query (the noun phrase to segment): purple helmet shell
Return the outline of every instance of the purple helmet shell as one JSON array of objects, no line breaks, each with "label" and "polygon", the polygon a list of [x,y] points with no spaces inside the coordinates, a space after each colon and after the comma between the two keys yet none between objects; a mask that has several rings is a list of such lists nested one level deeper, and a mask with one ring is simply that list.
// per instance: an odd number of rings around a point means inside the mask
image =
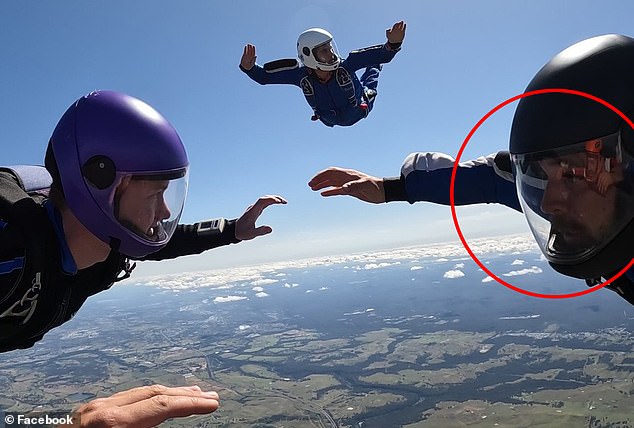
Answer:
[{"label": "purple helmet shell", "polygon": [[[168,241],[173,231],[159,239],[150,239],[136,233],[118,221],[115,204],[115,191],[125,176],[141,176],[169,180],[186,176],[189,163],[185,149],[175,129],[159,112],[141,100],[119,92],[111,91],[95,91],[79,99],[71,105],[57,124],[50,141],[66,203],[78,220],[93,234],[116,250],[130,257],[141,257],[161,249]],[[186,196],[183,194],[174,219],[170,220],[176,225]]]}]

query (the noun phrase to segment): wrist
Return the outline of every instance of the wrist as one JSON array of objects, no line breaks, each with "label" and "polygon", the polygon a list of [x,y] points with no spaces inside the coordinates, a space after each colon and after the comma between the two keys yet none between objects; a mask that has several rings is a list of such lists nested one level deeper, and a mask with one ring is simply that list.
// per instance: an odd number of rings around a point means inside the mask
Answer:
[{"label": "wrist", "polygon": [[395,51],[399,50],[401,48],[402,42],[403,41],[397,42],[392,42],[388,40],[386,44],[388,49],[388,50]]},{"label": "wrist", "polygon": [[404,181],[401,177],[392,177],[388,178],[383,178],[382,182],[383,186],[385,202],[398,201],[405,201],[408,199]]}]

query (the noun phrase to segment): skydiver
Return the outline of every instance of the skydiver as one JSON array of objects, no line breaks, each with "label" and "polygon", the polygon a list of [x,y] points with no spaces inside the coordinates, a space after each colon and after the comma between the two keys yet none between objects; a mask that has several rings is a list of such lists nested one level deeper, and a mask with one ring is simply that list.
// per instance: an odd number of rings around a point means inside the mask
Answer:
[{"label": "skydiver", "polygon": [[[31,347],[52,329],[70,320],[90,296],[108,289],[117,281],[129,276],[134,266],[130,260],[159,260],[200,253],[206,250],[255,238],[272,232],[269,226],[255,226],[257,219],[269,205],[287,203],[280,196],[263,196],[235,220],[216,219],[189,225],[179,224],[187,189],[189,164],[185,148],[177,132],[163,116],[143,101],[122,93],[111,91],[95,91],[79,99],[69,107],[58,123],[48,144],[44,167],[24,166],[0,170],[0,290],[0,352]],[[173,396],[187,394],[205,399],[197,405],[185,405],[176,398],[157,398],[136,406],[151,411],[151,403],[165,403],[165,417],[180,416],[201,411],[208,413],[217,409],[217,394],[201,394],[200,389],[156,389],[148,391],[142,390],[129,391],[112,397],[108,404],[116,404],[127,400],[135,404],[143,393]],[[125,419],[127,426],[140,426],[130,414]],[[26,193],[28,183],[44,192]],[[82,411],[90,411],[104,403],[100,400]],[[111,414],[107,413],[92,414],[96,421]]]},{"label": "skydiver", "polygon": [[[589,287],[612,277],[633,258],[634,222],[634,131],[619,115],[599,103],[573,94],[551,93],[521,98],[512,123],[509,150],[459,164],[454,191],[455,204],[499,203],[524,213],[538,245],[551,266],[561,274],[586,280]],[[533,78],[525,91],[563,87],[589,93],[610,103],[634,120],[634,39],[621,35],[604,35],[579,42],[553,57]],[[400,177],[378,178],[356,170],[331,167],[316,174],[308,184],[313,191],[322,190],[322,196],[349,195],[370,203],[378,203],[405,200],[411,203],[423,201],[449,205],[449,188],[454,159],[446,154],[426,152],[410,154],[404,161]],[[607,287],[634,305],[634,270],[630,270]]]},{"label": "skydiver", "polygon": [[[406,25],[402,20],[386,30],[387,43],[352,51],[345,60],[340,57],[332,35],[326,30],[319,28],[311,28],[300,34],[297,43],[298,57],[302,65],[295,59],[283,59],[270,62],[261,67],[256,62],[256,47],[251,44],[245,45],[239,68],[253,80],[262,85],[271,84],[291,84],[301,88],[306,100],[313,110],[312,121],[319,120],[327,126],[350,126],[368,116],[373,107],[377,94],[378,77],[384,63],[389,63],[400,49],[405,36]],[[361,77],[357,77],[356,70],[365,69]]]}]

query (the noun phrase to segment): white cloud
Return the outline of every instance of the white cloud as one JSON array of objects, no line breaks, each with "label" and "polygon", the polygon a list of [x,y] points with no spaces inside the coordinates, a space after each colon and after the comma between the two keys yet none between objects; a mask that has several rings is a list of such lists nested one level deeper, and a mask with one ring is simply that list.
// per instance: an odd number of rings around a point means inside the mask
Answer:
[{"label": "white cloud", "polygon": [[419,269],[424,269],[424,267],[420,266],[414,266],[410,268],[410,271],[421,270]]},{"label": "white cloud", "polygon": [[388,263],[390,262],[383,262],[381,263],[370,263],[365,265],[362,269],[368,270],[371,269],[377,269],[400,264],[400,262]]},{"label": "white cloud", "polygon": [[517,276],[529,274],[538,274],[543,272],[544,271],[540,268],[536,266],[532,266],[531,268],[528,268],[517,271],[513,271],[503,274],[503,276],[507,276],[508,277],[513,276]]},{"label": "white cloud", "polygon": [[[461,243],[453,241],[446,243],[421,245],[381,251],[302,259],[251,266],[245,266],[203,271],[195,271],[173,274],[138,277],[134,276],[124,282],[155,287],[175,292],[180,290],[205,288],[217,290],[228,289],[238,289],[244,287],[258,287],[276,283],[282,276],[280,272],[289,269],[305,269],[337,265],[343,268],[351,265],[355,270],[368,269],[377,269],[395,265],[404,262],[418,264],[409,269],[424,268],[424,263],[436,263],[463,260],[468,260],[466,252]],[[531,252],[535,255],[539,250],[531,234],[523,234],[501,237],[477,239],[470,240],[468,243],[472,251],[480,258],[490,255],[515,253],[524,255]],[[292,288],[299,284],[285,283],[283,287]],[[462,263],[457,263],[455,270],[459,270]],[[540,260],[545,261],[542,255]]]},{"label": "white cloud", "polygon": [[224,296],[222,297],[217,297],[212,301],[215,303],[222,303],[235,301],[244,300],[248,298],[244,296]]},{"label": "white cloud", "polygon": [[462,277],[466,276],[465,275],[462,271],[458,270],[451,270],[444,273],[443,278],[450,279],[454,279]]},{"label": "white cloud", "polygon": [[454,268],[455,269],[463,269],[465,265],[463,264],[465,263],[459,263],[455,265]]},{"label": "white cloud", "polygon": [[258,292],[257,294],[256,292],[256,297],[262,298],[263,297],[267,297],[270,295],[264,292]]},{"label": "white cloud", "polygon": [[253,286],[252,291],[258,292],[262,292],[265,290],[261,287],[254,287]]},{"label": "white cloud", "polygon": [[[530,268],[522,269],[521,270],[513,271],[502,274],[502,276],[509,277],[525,275],[530,274],[539,274],[543,272],[543,270],[535,265]],[[488,276],[481,280],[484,283],[490,282],[494,280],[492,277]],[[514,263],[512,264],[522,264],[520,263]]]},{"label": "white cloud", "polygon": [[256,286],[273,284],[274,283],[279,282],[279,280],[275,279],[259,279],[254,281],[253,281],[249,284]]},{"label": "white cloud", "polygon": [[510,264],[513,265],[523,265],[525,263],[524,260],[517,259],[515,260]]}]

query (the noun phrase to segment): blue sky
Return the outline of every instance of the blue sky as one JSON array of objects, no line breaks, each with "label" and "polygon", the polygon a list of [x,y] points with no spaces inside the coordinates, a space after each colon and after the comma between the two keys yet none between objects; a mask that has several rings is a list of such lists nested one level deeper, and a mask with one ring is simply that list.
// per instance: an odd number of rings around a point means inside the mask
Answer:
[{"label": "blue sky", "polygon": [[[268,209],[259,223],[273,226],[273,235],[177,261],[148,264],[141,269],[156,272],[207,268],[392,247],[403,245],[457,239],[447,207],[400,203],[373,206],[350,198],[322,198],[305,185],[316,172],[331,165],[354,168],[379,176],[398,176],[401,162],[409,152],[428,150],[455,154],[472,126],[495,105],[522,92],[529,80],[550,57],[576,41],[606,33],[631,34],[632,1],[421,1],[359,2],[290,0],[262,2],[237,0],[229,2],[193,0],[185,2],[159,0],[127,1],[57,1],[3,0],[0,4],[0,38],[3,58],[0,62],[2,164],[41,163],[46,143],[59,117],[76,98],[96,88],[123,91],[147,101],[165,115],[179,131],[191,158],[190,189],[182,221],[189,222],[215,217],[237,218],[261,194],[280,194],[290,203]],[[256,44],[259,63],[295,55],[296,36],[306,28],[318,26],[332,31],[342,56],[354,49],[384,42],[386,29],[401,18],[409,24],[403,50],[382,71],[376,105],[369,118],[350,128],[329,128],[309,120],[311,112],[298,88],[279,86],[260,87],[237,69],[243,46],[248,42]],[[527,229],[521,216],[502,208],[486,206],[458,210],[466,237]],[[462,160],[506,148],[514,104],[496,114],[473,138]]]}]

